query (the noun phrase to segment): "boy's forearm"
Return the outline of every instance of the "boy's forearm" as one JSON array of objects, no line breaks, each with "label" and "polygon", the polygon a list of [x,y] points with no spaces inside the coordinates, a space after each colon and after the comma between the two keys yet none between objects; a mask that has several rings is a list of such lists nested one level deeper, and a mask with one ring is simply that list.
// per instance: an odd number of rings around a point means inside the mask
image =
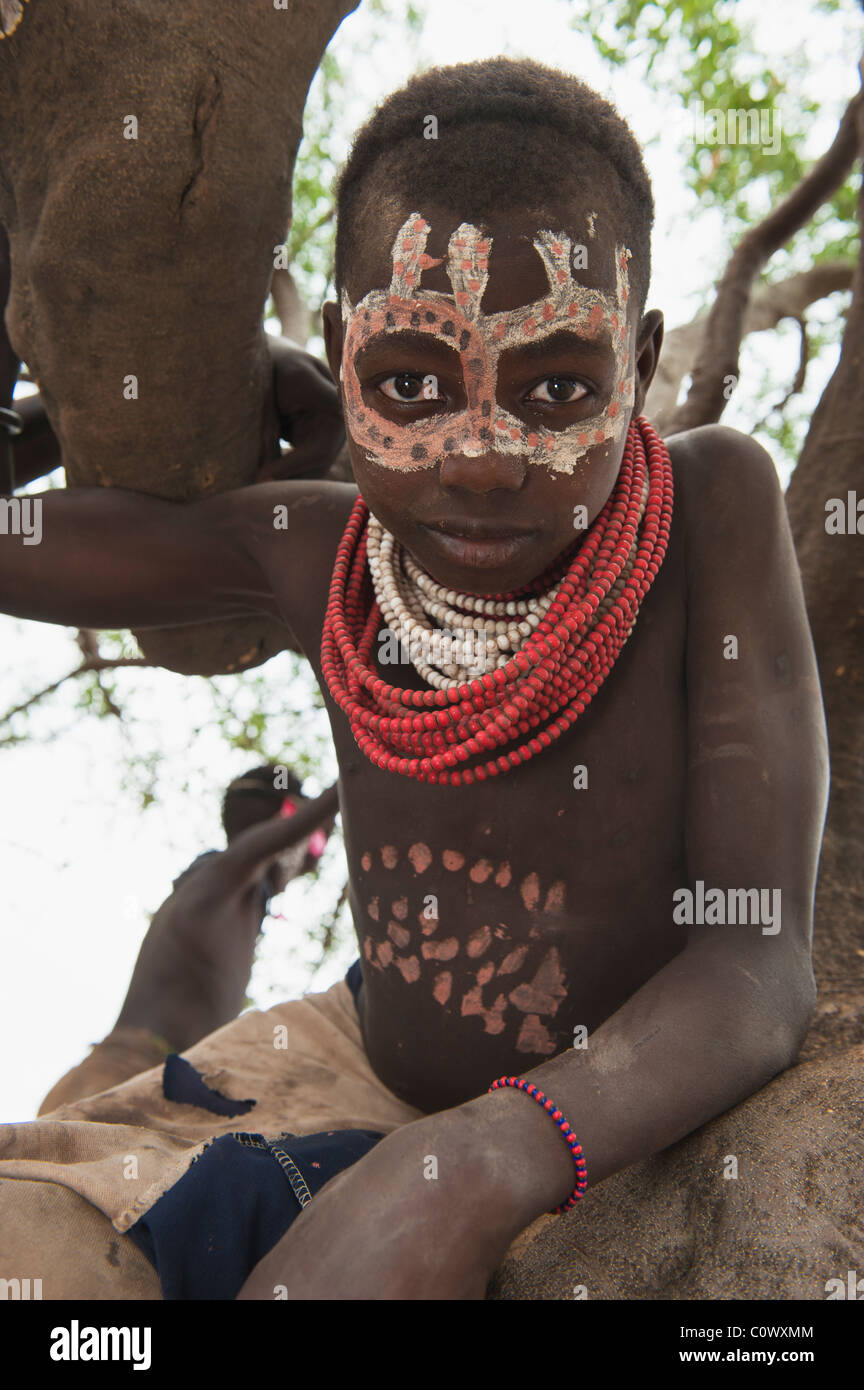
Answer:
[{"label": "boy's forearm", "polygon": [[238,494],[226,494],[195,503],[170,502],[123,488],[59,489],[31,496],[0,497],[0,611],[14,617],[93,629],[141,628],[248,615],[273,610],[269,584],[238,538],[242,525],[233,521],[231,509]]},{"label": "boy's forearm", "polygon": [[[808,987],[800,984],[801,1005],[791,1007],[779,970],[758,980],[752,959],[737,959],[733,945],[717,941],[692,946],[671,961],[589,1038],[585,1050],[576,1048],[523,1075],[545,1092],[570,1123],[586,1156],[589,1186],[665,1148],[753,1093],[793,1062],[806,1026]],[[510,1088],[480,1097],[461,1108],[487,1152],[505,1156],[513,1181],[512,1201],[520,1208],[524,1226],[565,1199],[575,1185],[575,1168],[560,1131],[534,1100]]]},{"label": "boy's forearm", "polygon": [[[269,1300],[280,1285],[290,1298],[482,1297],[489,1276],[520,1232],[568,1198],[577,1177],[572,1156],[554,1122],[532,1098],[508,1088],[401,1126],[328,1184],[252,1272],[237,1297]],[[808,991],[799,974],[784,972],[772,956],[757,978],[765,951],[733,951],[718,938],[705,940],[676,957],[590,1037],[588,1050],[563,1054],[526,1075],[548,1094],[573,1126],[585,1152],[590,1185],[674,1142],[760,1087],[792,1060],[803,1029]],[[765,1019],[796,1018],[795,1025],[761,1027]]]}]

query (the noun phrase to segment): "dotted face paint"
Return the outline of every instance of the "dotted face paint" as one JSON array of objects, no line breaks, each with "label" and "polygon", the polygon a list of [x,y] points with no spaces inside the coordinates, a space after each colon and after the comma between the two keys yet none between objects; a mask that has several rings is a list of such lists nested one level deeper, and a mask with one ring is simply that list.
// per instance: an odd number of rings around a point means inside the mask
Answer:
[{"label": "dotted face paint", "polygon": [[[564,235],[541,230],[533,244],[543,262],[550,286],[546,297],[519,309],[486,315],[480,312],[492,242],[469,223],[462,223],[449,239],[446,269],[454,295],[420,291],[423,270],[442,263],[424,252],[431,226],[417,213],[412,213],[398,232],[392,249],[393,271],[389,290],[372,290],[353,308],[344,289],[341,303],[344,331],[341,376],[344,390],[346,424],[356,445],[365,451],[370,461],[407,471],[434,467],[452,453],[474,458],[490,452],[517,455],[561,473],[570,473],[592,446],[622,437],[634,399],[635,379],[628,367],[627,322],[629,249],[615,248],[616,295],[575,284],[571,268],[572,241]],[[555,432],[525,423],[499,406],[495,398],[500,353],[550,336],[566,328],[588,339],[608,336],[615,358],[615,379],[605,410]],[[459,353],[466,400],[464,410],[396,424],[365,403],[355,366],[357,355],[373,337],[407,331],[434,336]]]}]

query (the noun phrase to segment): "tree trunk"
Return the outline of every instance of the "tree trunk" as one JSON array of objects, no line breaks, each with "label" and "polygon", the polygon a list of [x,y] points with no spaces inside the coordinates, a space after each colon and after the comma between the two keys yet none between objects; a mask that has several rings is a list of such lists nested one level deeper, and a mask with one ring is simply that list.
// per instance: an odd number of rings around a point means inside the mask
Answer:
[{"label": "tree trunk", "polygon": [[[826,502],[835,497],[846,503],[848,492],[864,503],[864,265],[859,257],[839,362],[813,416],[805,444],[785,497],[803,580],[825,699],[831,759],[831,794],[816,897],[815,960],[822,998],[819,1011],[836,1044],[845,1036],[864,1040],[864,863],[860,845],[864,798],[864,543],[864,514],[858,520],[861,531],[833,535],[826,530]],[[859,150],[864,154],[864,107],[858,107]],[[864,227],[864,187],[859,193],[859,225]]]},{"label": "tree trunk", "polygon": [[[117,0],[109,6],[98,0],[37,0],[25,8],[17,29],[0,42],[0,220],[8,235],[12,277],[5,322],[14,353],[31,367],[61,449],[69,486],[116,485],[181,501],[251,483],[261,462],[275,454],[277,439],[262,318],[277,247],[286,236],[291,210],[291,184],[306,93],[331,35],[358,0],[292,0],[288,8],[246,0],[224,5],[207,0]],[[255,666],[289,643],[288,629],[266,618],[173,629],[141,635],[149,659],[179,672],[212,674]]]}]

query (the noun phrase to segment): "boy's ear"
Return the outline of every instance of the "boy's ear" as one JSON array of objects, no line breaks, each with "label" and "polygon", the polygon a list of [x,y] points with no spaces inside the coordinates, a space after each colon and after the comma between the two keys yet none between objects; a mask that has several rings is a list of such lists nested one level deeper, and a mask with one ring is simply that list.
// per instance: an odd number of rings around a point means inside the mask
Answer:
[{"label": "boy's ear", "polygon": [[341,312],[339,307],[334,301],[329,301],[323,305],[322,311],[323,333],[327,358],[331,373],[338,389],[340,382],[340,375],[343,341],[343,326]]},{"label": "boy's ear", "polygon": [[663,341],[664,329],[663,314],[658,310],[651,310],[643,316],[639,326],[636,351],[636,381],[633,414],[634,418],[642,413],[647,393],[656,370]]}]

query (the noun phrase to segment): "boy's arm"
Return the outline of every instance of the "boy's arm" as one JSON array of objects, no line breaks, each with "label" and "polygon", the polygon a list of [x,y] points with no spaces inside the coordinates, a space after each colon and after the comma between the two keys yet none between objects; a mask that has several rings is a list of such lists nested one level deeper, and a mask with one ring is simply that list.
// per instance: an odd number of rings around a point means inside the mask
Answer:
[{"label": "boy's arm", "polygon": [[[818,673],[784,501],[770,457],[756,443],[724,427],[710,427],[679,439],[676,508],[685,531],[688,574],[688,769],[686,843],[688,879],[680,888],[766,889],[766,905],[779,910],[779,923],[691,926],[687,946],[590,1037],[587,1049],[560,1056],[529,1074],[566,1114],[587,1155],[589,1182],[597,1181],[669,1145],[751,1094],[795,1061],[816,995],[811,960],[812,907],[828,788],[828,750]],[[545,1139],[561,1140],[538,1107],[514,1092],[470,1103],[491,1117],[494,1103],[508,1131],[524,1130],[525,1150],[506,1140],[511,1161],[521,1168],[526,1194],[536,1187],[535,1216],[558,1201],[552,1167],[567,1181]],[[539,1118],[553,1132],[545,1137],[533,1122]]]},{"label": "boy's arm", "polygon": [[[795,1061],[815,997],[810,951],[812,902],[827,792],[827,748],[818,676],[783,499],[771,461],[759,446],[730,430],[715,426],[676,441],[676,522],[685,528],[689,572],[687,669],[689,761],[686,842],[688,881],[680,887],[780,889],[780,931],[763,932],[761,925],[692,926],[687,946],[590,1036],[587,1049],[564,1053],[526,1075],[560,1107],[584,1148],[590,1185],[665,1148],[741,1100]],[[575,1182],[574,1164],[560,1135],[535,1101],[508,1088],[404,1127],[388,1137],[323,1193],[252,1274],[240,1297],[274,1297],[269,1287],[287,1282],[306,1241],[330,1250],[347,1271],[342,1292],[333,1284],[336,1266],[329,1268],[330,1297],[353,1297],[347,1286],[378,1290],[377,1297],[482,1297],[486,1279],[520,1230],[569,1196]],[[436,1155],[438,1180],[423,1182],[425,1156]],[[738,660],[724,659],[724,642],[737,637]],[[416,1261],[423,1249],[436,1294]],[[372,1231],[390,1232],[386,1246]],[[356,1216],[361,1185],[363,1216]],[[350,1215],[350,1235],[340,1234]]]},{"label": "boy's arm", "polygon": [[[687,881],[680,888],[765,889],[765,904],[778,920],[756,924],[691,926],[687,946],[590,1037],[586,1050],[559,1056],[530,1075],[561,1107],[584,1145],[592,1183],[660,1150],[751,1094],[796,1059],[816,996],[811,960],[812,906],[828,789],[828,751],[818,672],[782,493],[770,458],[758,445],[729,429],[714,427],[687,436],[676,501],[688,559],[688,774],[686,836]],[[516,1123],[521,1096],[505,1094],[498,1101],[501,1114]],[[530,1156],[523,1168],[529,1186]]]},{"label": "boy's arm", "polygon": [[[279,540],[280,592],[302,605],[306,600],[310,572],[320,561],[321,536],[317,520],[326,525],[334,484],[298,481],[260,484],[191,503],[176,503],[117,488],[56,490],[30,497],[0,498],[0,610],[13,616],[79,627],[106,628],[164,626],[264,612],[292,621],[292,613],[279,610],[266,569]],[[275,508],[303,505],[303,525],[274,534]]]}]

